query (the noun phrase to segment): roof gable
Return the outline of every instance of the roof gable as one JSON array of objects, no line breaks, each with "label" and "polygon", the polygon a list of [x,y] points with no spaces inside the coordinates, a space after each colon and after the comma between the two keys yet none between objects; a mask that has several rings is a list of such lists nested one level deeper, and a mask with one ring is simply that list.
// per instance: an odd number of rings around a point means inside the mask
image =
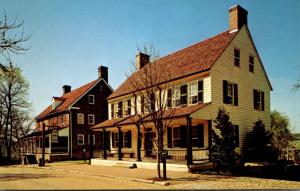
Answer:
[{"label": "roof gable", "polygon": [[58,99],[62,100],[62,104],[61,102],[53,111],[52,109],[52,105],[50,105],[35,118],[35,119],[39,119],[44,117],[48,115],[64,111],[69,109],[69,107],[75,103],[92,88],[99,82],[103,79],[97,79],[74,90],[60,97],[56,97],[56,99]]},{"label": "roof gable", "polygon": [[[226,31],[215,36],[198,43],[166,56],[159,59],[153,63],[151,63],[154,67],[168,69],[161,72],[161,78],[159,83],[164,83],[181,78],[197,73],[205,71],[210,69],[211,67],[226,48],[237,33],[230,33]],[[150,66],[148,64],[138,71],[134,73],[115,90],[108,98],[109,99],[115,98],[136,91],[131,85],[130,80],[138,77],[138,73]],[[168,72],[168,75],[165,74]]]}]

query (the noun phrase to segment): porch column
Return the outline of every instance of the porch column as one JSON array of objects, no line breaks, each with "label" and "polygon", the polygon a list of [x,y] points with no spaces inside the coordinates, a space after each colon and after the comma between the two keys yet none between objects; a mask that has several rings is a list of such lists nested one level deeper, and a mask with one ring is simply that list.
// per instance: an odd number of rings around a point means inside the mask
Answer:
[{"label": "porch column", "polygon": [[188,166],[192,164],[192,134],[191,119],[189,116],[185,117],[187,118],[187,151],[186,149],[187,155],[187,164]]},{"label": "porch column", "polygon": [[211,161],[211,153],[209,152],[210,148],[212,145],[212,120],[208,120],[208,143],[209,151],[208,149],[209,155],[209,161]]},{"label": "porch column", "polygon": [[137,126],[137,161],[142,161],[141,158],[141,138],[140,125],[139,124],[135,125]]},{"label": "porch column", "polygon": [[107,159],[106,146],[106,129],[103,129],[103,142],[102,146],[103,152],[103,159]]},{"label": "porch column", "polygon": [[45,166],[45,123],[43,123],[42,126],[42,162],[41,166]]},{"label": "porch column", "polygon": [[122,136],[121,127],[117,127],[118,129],[118,140],[119,138],[118,145],[118,160],[122,160],[122,154],[121,150],[122,146],[121,148],[122,144],[121,146],[121,141],[123,137]]}]

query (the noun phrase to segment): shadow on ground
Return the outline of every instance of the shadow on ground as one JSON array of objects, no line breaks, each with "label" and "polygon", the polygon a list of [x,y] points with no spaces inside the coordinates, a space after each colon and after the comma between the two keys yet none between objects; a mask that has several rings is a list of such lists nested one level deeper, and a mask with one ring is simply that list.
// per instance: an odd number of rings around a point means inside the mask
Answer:
[{"label": "shadow on ground", "polygon": [[59,176],[51,174],[0,174],[0,181],[12,181],[22,179],[22,180],[27,179],[34,179],[51,178],[61,177],[63,176]]}]

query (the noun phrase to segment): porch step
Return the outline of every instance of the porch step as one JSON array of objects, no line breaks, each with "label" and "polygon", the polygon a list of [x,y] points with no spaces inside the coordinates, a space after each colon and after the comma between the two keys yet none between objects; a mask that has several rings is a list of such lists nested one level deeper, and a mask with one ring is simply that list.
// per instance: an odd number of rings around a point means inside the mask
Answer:
[{"label": "porch step", "polygon": [[213,167],[213,163],[211,162],[204,162],[206,163],[201,163],[195,164],[191,166],[191,170],[192,172],[203,171],[211,169]]}]

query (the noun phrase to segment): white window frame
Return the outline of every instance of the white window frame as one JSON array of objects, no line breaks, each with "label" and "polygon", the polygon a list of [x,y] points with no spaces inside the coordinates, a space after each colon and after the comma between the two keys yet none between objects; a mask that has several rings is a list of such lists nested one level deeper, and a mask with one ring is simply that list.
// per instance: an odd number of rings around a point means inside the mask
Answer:
[{"label": "white window frame", "polygon": [[[227,84],[227,97],[231,97],[231,103],[227,103],[230,105],[234,105],[234,83],[228,81]],[[229,91],[229,90],[231,87],[231,95]]]},{"label": "white window frame", "polygon": [[[95,123],[95,115],[93,114],[88,114],[88,124],[90,125],[94,125]],[[92,117],[92,122],[90,121],[90,117]]]},{"label": "white window frame", "polygon": [[[188,105],[190,105],[197,104],[198,102],[198,79],[197,81],[193,81],[188,84]],[[196,97],[197,98],[197,102],[196,103],[192,103],[193,97]]]},{"label": "white window frame", "polygon": [[[77,134],[77,145],[84,145],[84,134]],[[82,140],[82,143],[79,141]]]},{"label": "white window frame", "polygon": [[[84,124],[84,113],[77,113],[77,124]],[[83,122],[82,123],[79,121],[79,117],[82,116],[83,120],[82,119]]]},{"label": "white window frame", "polygon": [[[95,96],[91,94],[89,94],[88,97],[88,103],[91,104],[95,104]],[[91,100],[91,98],[92,98],[92,99]]]},{"label": "white window frame", "polygon": [[114,102],[114,118],[119,118],[118,115],[118,102]]},{"label": "white window frame", "polygon": [[175,86],[172,92],[172,106],[173,108],[180,107],[181,103],[179,102],[181,101],[180,96],[180,86],[176,86],[176,88]]}]

